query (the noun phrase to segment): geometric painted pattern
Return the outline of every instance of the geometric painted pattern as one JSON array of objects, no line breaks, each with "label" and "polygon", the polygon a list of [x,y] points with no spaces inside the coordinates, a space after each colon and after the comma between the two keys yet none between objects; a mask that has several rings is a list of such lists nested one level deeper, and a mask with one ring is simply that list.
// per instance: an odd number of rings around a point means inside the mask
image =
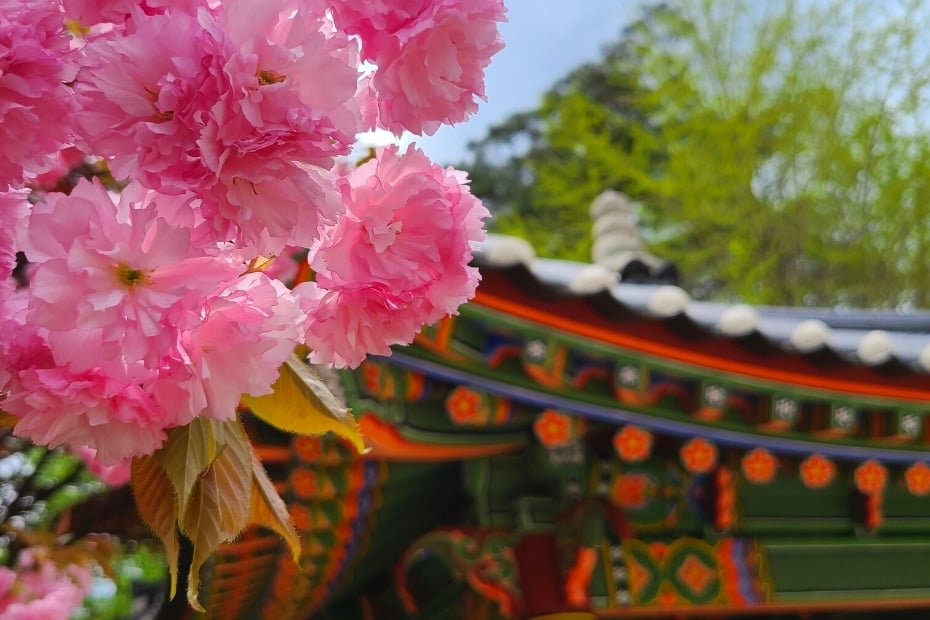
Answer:
[{"label": "geometric painted pattern", "polygon": [[703,540],[688,537],[677,539],[670,543],[633,540],[624,541],[624,556],[626,560],[630,597],[634,605],[659,606],[673,606],[698,604],[743,605],[755,604],[763,601],[765,589],[760,578],[759,556],[752,542],[742,539],[722,538],[714,546]]}]

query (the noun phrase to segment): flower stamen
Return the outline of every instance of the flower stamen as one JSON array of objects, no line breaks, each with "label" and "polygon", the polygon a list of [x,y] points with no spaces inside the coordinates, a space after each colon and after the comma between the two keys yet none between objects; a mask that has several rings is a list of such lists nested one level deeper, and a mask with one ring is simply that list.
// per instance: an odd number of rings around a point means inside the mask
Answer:
[{"label": "flower stamen", "polygon": [[258,70],[256,73],[257,78],[260,85],[267,85],[284,82],[287,77],[279,74],[273,70]]},{"label": "flower stamen", "polygon": [[147,273],[141,270],[135,269],[124,263],[119,263],[113,268],[119,283],[128,288],[132,288],[137,285],[147,283],[149,277]]}]

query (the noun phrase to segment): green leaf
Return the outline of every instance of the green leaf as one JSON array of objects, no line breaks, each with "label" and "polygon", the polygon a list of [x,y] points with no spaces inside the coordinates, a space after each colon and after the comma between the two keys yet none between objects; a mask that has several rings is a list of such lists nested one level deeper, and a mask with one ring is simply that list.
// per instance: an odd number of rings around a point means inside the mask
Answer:
[{"label": "green leaf", "polygon": [[218,439],[219,433],[221,442],[223,429],[213,420],[202,418],[195,418],[189,425],[173,429],[169,434],[166,442],[154,455],[165,471],[177,494],[179,505],[179,514],[183,515],[187,514],[187,502],[198,479],[216,459],[222,446]]},{"label": "green leaf", "polygon": [[257,455],[252,450],[251,454],[252,468],[252,488],[249,518],[250,523],[266,527],[280,535],[289,545],[295,563],[299,562],[301,544],[285,504],[276,491]]},{"label": "green leaf", "polygon": [[131,483],[138,512],[142,519],[162,542],[165,548],[170,576],[170,598],[174,598],[177,589],[179,552],[179,542],[177,528],[178,502],[174,488],[164,469],[153,456],[141,456],[133,459],[131,466]]},{"label": "green leaf", "polygon": [[282,430],[304,435],[321,435],[331,431],[349,440],[360,452],[366,449],[355,419],[313,370],[293,354],[281,367],[279,377],[272,387],[272,394],[257,397],[245,395],[241,400],[257,416],[269,424]]}]

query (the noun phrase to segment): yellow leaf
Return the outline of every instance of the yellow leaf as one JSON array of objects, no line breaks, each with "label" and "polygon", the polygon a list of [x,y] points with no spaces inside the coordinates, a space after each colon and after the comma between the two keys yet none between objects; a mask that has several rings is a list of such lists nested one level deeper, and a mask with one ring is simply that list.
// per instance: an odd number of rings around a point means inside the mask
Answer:
[{"label": "yellow leaf", "polygon": [[257,416],[269,424],[285,431],[306,435],[321,435],[331,431],[351,441],[360,452],[366,449],[355,419],[310,367],[293,354],[281,367],[279,377],[272,387],[272,394],[255,397],[246,395],[242,397],[242,402]]},{"label": "yellow leaf", "polygon": [[252,450],[251,454],[252,468],[252,489],[249,522],[255,524],[266,527],[280,535],[289,544],[295,564],[299,562],[301,547],[300,541],[285,504],[276,491],[257,455]]},{"label": "yellow leaf", "polygon": [[218,438],[218,433],[222,436],[222,427],[211,419],[195,418],[190,424],[173,429],[169,434],[166,443],[155,453],[154,457],[163,467],[177,494],[179,505],[178,514],[183,515],[187,514],[187,503],[196,482],[200,476],[215,461],[222,446],[223,437]]},{"label": "yellow leaf", "polygon": [[175,597],[178,577],[179,543],[177,529],[178,501],[172,484],[162,466],[152,456],[141,456],[133,459],[131,466],[131,483],[139,515],[162,542],[165,548],[170,576],[170,599]]}]

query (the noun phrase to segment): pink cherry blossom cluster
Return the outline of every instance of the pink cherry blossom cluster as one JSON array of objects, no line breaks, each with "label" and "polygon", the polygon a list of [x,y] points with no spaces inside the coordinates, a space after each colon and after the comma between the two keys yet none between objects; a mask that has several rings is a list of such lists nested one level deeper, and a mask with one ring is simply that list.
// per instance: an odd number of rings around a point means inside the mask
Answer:
[{"label": "pink cherry blossom cluster", "polygon": [[71,564],[61,568],[44,555],[45,549],[40,547],[26,548],[19,552],[15,569],[0,566],[0,617],[9,620],[67,620],[79,609],[92,584],[93,576],[90,568],[79,564]]},{"label": "pink cherry blossom cluster", "polygon": [[[470,194],[464,174],[435,165],[417,148],[380,148],[373,159],[351,171],[337,161],[348,154],[358,133],[375,128],[420,134],[467,118],[483,95],[483,71],[501,43],[496,24],[504,19],[503,0],[422,0],[357,2],[343,0],[0,0],[0,270],[0,409],[18,418],[14,432],[44,445],[91,449],[103,466],[157,450],[169,430],[200,417],[232,419],[241,394],[268,394],[281,365],[299,343],[308,345],[312,362],[353,368],[369,353],[388,354],[390,345],[410,342],[421,326],[452,312],[474,293],[479,274],[469,265],[473,245],[483,239],[484,206]],[[260,269],[270,256],[292,253],[306,247],[314,279],[290,289],[273,275],[294,273],[290,267]],[[86,161],[108,169],[117,183],[80,178],[61,191],[58,178]]]}]

